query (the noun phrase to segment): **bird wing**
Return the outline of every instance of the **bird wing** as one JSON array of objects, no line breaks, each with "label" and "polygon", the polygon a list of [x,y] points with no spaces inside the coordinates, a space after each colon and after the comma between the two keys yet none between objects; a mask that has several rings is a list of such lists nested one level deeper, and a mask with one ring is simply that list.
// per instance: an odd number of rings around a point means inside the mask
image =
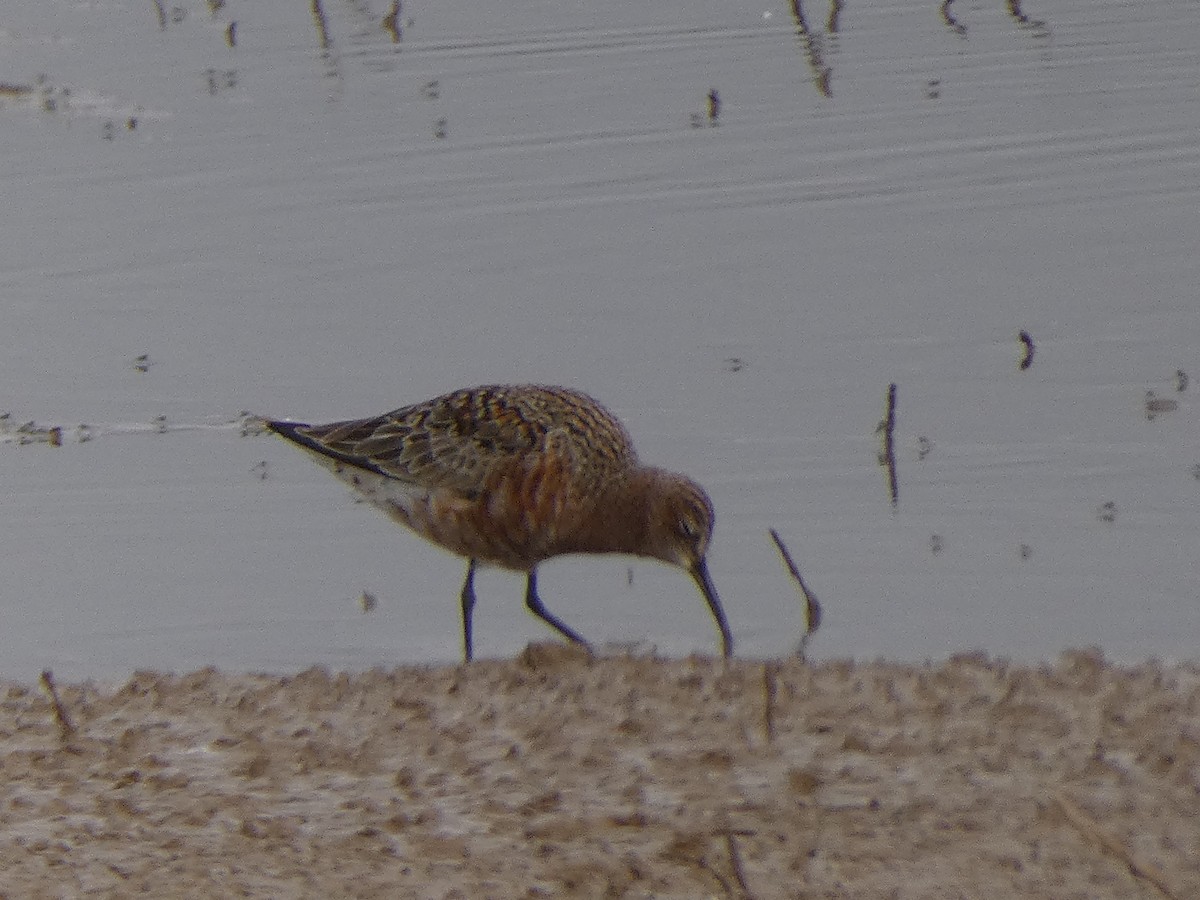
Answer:
[{"label": "bird wing", "polygon": [[455,392],[371,418],[308,426],[289,426],[284,423],[268,423],[272,429],[313,452],[387,477],[434,489],[449,489],[469,497],[485,490],[493,472],[531,463],[546,448],[549,434],[565,435],[573,457],[588,460],[601,478],[606,468],[628,465],[634,458],[633,447],[622,425],[594,401],[584,395],[558,388],[486,386]]}]

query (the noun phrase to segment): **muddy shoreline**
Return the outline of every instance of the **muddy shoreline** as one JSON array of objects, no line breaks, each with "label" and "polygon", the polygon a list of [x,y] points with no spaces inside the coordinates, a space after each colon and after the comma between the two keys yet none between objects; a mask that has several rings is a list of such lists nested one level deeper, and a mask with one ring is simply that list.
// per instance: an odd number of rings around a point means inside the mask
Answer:
[{"label": "muddy shoreline", "polygon": [[930,665],[614,657],[590,659],[569,646],[534,645],[513,660],[337,675],[315,669],[288,677],[201,671],[185,675],[138,672],[124,685],[57,684],[61,713],[38,681],[0,683],[2,896],[505,897],[964,897],[1200,897],[1200,667],[1193,665],[1112,666],[1097,651],[1074,651],[1042,666],[1021,666],[971,654]]}]

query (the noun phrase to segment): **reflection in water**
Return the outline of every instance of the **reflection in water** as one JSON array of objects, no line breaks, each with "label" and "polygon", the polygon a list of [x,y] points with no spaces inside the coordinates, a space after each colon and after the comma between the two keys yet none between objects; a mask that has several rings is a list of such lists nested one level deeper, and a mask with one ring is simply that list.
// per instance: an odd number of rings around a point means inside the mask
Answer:
[{"label": "reflection in water", "polygon": [[1048,30],[1045,20],[1033,19],[1023,13],[1021,6],[1021,0],[1006,0],[1006,5],[1009,13],[1019,25],[1042,32],[1043,36],[1048,35]]},{"label": "reflection in water", "polygon": [[[1005,0],[1005,5],[1010,16],[1022,27],[1035,31],[1038,37],[1049,37],[1049,32],[1047,24],[1044,20],[1034,19],[1025,14],[1022,9],[1021,0]],[[944,23],[957,34],[966,37],[967,27],[956,19],[950,8],[954,0],[943,0],[940,9],[940,14]]]},{"label": "reflection in water", "polygon": [[[792,13],[798,38],[813,76],[814,83],[821,94],[826,97],[831,97],[831,69],[825,61],[822,36],[812,32],[806,20],[801,0],[791,0]],[[826,27],[828,34],[836,34],[842,4],[842,0],[831,0],[830,12],[827,20]]]},{"label": "reflection in water", "polygon": [[690,124],[693,129],[704,127],[706,123],[711,127],[718,126],[721,106],[720,94],[715,88],[710,90],[706,97],[707,103],[707,113],[691,113]]},{"label": "reflection in water", "polygon": [[327,63],[325,75],[336,81],[337,86],[329,99],[336,99],[341,90],[341,73],[337,54],[333,52],[333,43],[329,33],[328,22],[321,0],[312,0],[311,10],[318,37],[318,45],[321,50],[321,59]]},{"label": "reflection in water", "polygon": [[[354,58],[362,59],[372,72],[391,72],[395,66],[395,54],[399,52],[405,29],[413,27],[413,19],[402,20],[403,6],[401,0],[393,0],[386,14],[380,17],[377,12],[372,12],[369,4],[358,0],[342,5],[335,5],[327,12],[323,0],[311,0],[311,14],[317,35],[322,61],[326,63],[324,74],[337,82],[335,93],[329,99],[338,99],[344,87],[343,80],[342,52],[336,45],[333,35],[337,23],[336,16],[347,10],[353,22],[346,41],[354,48],[360,48],[351,52]],[[385,54],[362,53],[361,48],[382,45],[388,48]],[[387,35],[386,44],[381,32]],[[335,17],[331,21],[330,12]]]},{"label": "reflection in water", "polygon": [[1178,401],[1172,398],[1158,397],[1153,390],[1146,391],[1145,406],[1145,411],[1147,420],[1152,421],[1159,415],[1177,410],[1179,406]]}]

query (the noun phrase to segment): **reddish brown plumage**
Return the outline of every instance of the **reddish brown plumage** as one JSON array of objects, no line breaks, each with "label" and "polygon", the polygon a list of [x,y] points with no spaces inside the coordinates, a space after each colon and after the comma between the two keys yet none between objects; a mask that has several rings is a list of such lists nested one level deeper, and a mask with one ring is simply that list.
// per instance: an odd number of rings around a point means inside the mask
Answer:
[{"label": "reddish brown plumage", "polygon": [[588,395],[559,387],[494,385],[461,390],[376,417],[314,426],[268,421],[268,427],[303,447],[370,501],[419,534],[470,561],[462,595],[466,658],[472,655],[470,611],[474,604],[473,577],[476,561],[528,572],[527,606],[566,637],[582,642],[579,636],[545,611],[536,593],[536,566],[548,558],[569,553],[625,553],[654,558],[686,569],[697,582],[720,629],[724,654],[730,655],[733,641],[705,564],[713,517],[711,502],[701,487],[682,475],[640,465],[629,436],[618,420]]}]

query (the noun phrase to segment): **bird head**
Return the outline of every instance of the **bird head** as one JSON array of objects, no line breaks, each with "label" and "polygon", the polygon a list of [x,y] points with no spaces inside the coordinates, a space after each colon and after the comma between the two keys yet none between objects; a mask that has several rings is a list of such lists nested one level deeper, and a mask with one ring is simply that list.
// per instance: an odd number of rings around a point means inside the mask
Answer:
[{"label": "bird head", "polygon": [[702,487],[684,476],[673,473],[659,473],[650,509],[648,555],[688,571],[708,604],[722,637],[722,653],[727,657],[732,654],[732,638],[723,609],[708,571],[706,559],[713,529],[714,513],[711,501]]}]

